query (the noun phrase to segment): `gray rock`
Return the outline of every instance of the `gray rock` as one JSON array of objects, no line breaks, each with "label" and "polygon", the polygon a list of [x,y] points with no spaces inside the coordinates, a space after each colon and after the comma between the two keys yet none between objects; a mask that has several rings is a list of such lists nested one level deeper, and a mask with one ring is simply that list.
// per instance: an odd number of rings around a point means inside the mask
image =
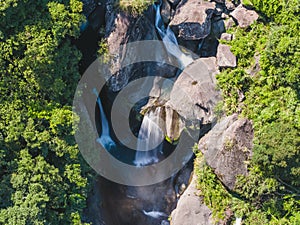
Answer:
[{"label": "gray rock", "polygon": [[201,0],[190,0],[183,3],[181,3],[177,6],[176,11],[174,17],[170,23],[172,30],[181,38],[185,40],[197,40],[202,39],[209,35],[211,28],[211,18],[215,8],[215,3],[206,2]]},{"label": "gray rock", "polygon": [[217,79],[216,81],[215,74],[216,76],[219,72],[218,67],[217,69],[216,57],[210,57],[206,58],[203,58],[201,59],[205,64],[209,72],[210,73],[214,84],[217,84]]},{"label": "gray rock", "polygon": [[171,222],[165,220],[161,221],[161,224],[159,225],[170,225],[170,223]]},{"label": "gray rock", "polygon": [[252,154],[253,140],[253,131],[252,122],[246,119],[238,119],[238,115],[233,115],[223,119],[214,126],[212,130],[199,141],[199,148],[202,152],[208,165],[213,169],[215,173],[225,186],[232,190],[234,189],[236,179],[238,175],[247,175],[247,162],[250,158]]},{"label": "gray rock", "polygon": [[222,19],[228,19],[229,17],[229,15],[225,13],[222,13],[221,16]]},{"label": "gray rock", "polygon": [[222,33],[224,33],[226,29],[225,28],[224,21],[223,19],[219,19],[219,20],[213,22],[212,25],[212,32],[217,39],[219,39],[220,38]]},{"label": "gray rock", "polygon": [[235,26],[236,25],[234,20],[231,18],[229,18],[224,21],[224,22],[226,30],[227,30]]},{"label": "gray rock", "polygon": [[213,0],[214,2],[219,3],[224,5],[225,4],[226,9],[229,10],[234,10],[235,8],[235,7],[234,3],[230,0]]},{"label": "gray rock", "polygon": [[180,198],[177,205],[176,209],[172,212],[171,217],[171,225],[207,225],[214,224],[212,217],[212,213],[210,209],[204,204],[202,199],[199,195],[199,191],[196,187],[196,182],[197,178],[194,174],[191,183],[183,194]]},{"label": "gray rock", "polygon": [[222,44],[219,44],[217,52],[217,63],[220,68],[234,68],[237,66],[236,57],[230,50],[230,46]]},{"label": "gray rock", "polygon": [[176,111],[180,116],[187,120],[200,120],[204,124],[208,124],[215,120],[214,108],[217,102],[221,100],[221,96],[219,92],[216,87],[215,72],[216,74],[217,68],[213,65],[215,61],[215,58],[204,59],[200,58],[190,65],[183,71],[174,84],[173,88],[170,94],[170,100],[166,104]]},{"label": "gray rock", "polygon": [[167,0],[173,5],[171,6],[175,7],[179,4],[181,0]]},{"label": "gray rock", "polygon": [[249,75],[254,76],[261,70],[260,63],[259,64],[260,60],[260,56],[259,54],[255,54],[254,57],[255,61],[253,65],[247,70],[246,71]]},{"label": "gray rock", "polygon": [[[110,60],[110,74],[112,74],[108,83],[110,89],[114,92],[121,90],[128,82],[130,78],[137,77],[137,76],[146,75],[151,72],[150,67],[146,68],[142,63],[128,66],[122,68],[122,64],[126,63],[126,61],[135,61],[139,56],[134,52],[127,51],[128,43],[144,40],[154,40],[158,39],[157,34],[152,19],[154,16],[154,11],[148,10],[144,16],[138,17],[134,17],[123,12],[118,12],[113,9],[112,2],[111,4],[107,3],[106,28],[105,34],[108,47],[108,51],[111,56]],[[169,69],[165,70],[163,65],[160,69],[161,72],[171,71]],[[159,54],[163,54],[163,45],[157,52]],[[156,52],[153,49],[152,52]]]},{"label": "gray rock", "polygon": [[225,1],[225,5],[227,9],[227,10],[231,11],[235,9],[236,7],[232,1],[228,0]]},{"label": "gray rock", "polygon": [[231,16],[237,20],[238,24],[241,28],[245,28],[249,26],[255,21],[258,19],[259,15],[253,10],[246,9],[243,5],[240,4],[234,11],[230,13]]},{"label": "gray rock", "polygon": [[170,22],[171,16],[171,7],[170,3],[166,0],[163,0],[162,6],[161,9],[161,15],[164,22],[164,23],[168,24]]},{"label": "gray rock", "polygon": [[224,33],[223,33],[220,38],[222,40],[231,41],[233,36],[232,34]]},{"label": "gray rock", "polygon": [[[216,57],[211,57],[209,58],[200,58],[186,68],[179,76],[172,87],[160,82],[159,79],[155,79],[150,95],[151,97],[146,106],[142,108],[143,113],[158,107],[162,107],[163,116],[165,124],[163,126],[166,135],[173,141],[178,139],[184,127],[198,126],[200,121],[202,127],[200,132],[205,132],[207,124],[209,126],[216,118],[214,111],[214,107],[221,98],[220,92],[216,89],[216,80],[215,75],[219,72],[216,65]],[[171,88],[171,92],[169,93],[170,88]]]}]

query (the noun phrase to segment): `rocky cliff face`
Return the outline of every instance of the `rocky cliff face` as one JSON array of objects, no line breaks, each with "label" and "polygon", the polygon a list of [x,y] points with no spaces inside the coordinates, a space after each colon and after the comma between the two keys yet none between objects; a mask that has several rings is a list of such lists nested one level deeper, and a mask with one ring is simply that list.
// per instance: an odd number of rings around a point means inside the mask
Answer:
[{"label": "rocky cliff face", "polygon": [[[253,133],[252,125],[250,121],[243,119],[238,119],[237,115],[224,118],[218,122],[215,113],[215,107],[221,99],[221,95],[217,88],[215,75],[223,68],[236,67],[237,63],[236,57],[232,53],[229,46],[219,44],[220,38],[229,41],[234,37],[225,33],[227,29],[233,26],[238,26],[245,28],[254,22],[258,17],[254,11],[245,8],[242,4],[236,5],[228,0],[205,1],[201,0],[162,0],[161,14],[164,22],[169,25],[176,35],[180,44],[195,53],[200,57],[187,67],[183,71],[176,80],[168,98],[160,101],[163,91],[157,86],[153,85],[148,104],[143,108],[144,113],[157,107],[162,107],[165,120],[164,128],[166,136],[172,141],[177,140],[183,128],[189,126],[188,121],[199,121],[200,136],[206,135],[199,141],[199,148],[204,154],[207,164],[211,167],[222,182],[229,189],[234,189],[237,175],[247,174],[247,162],[251,156]],[[106,5],[106,14],[105,37],[108,48],[108,52],[112,55],[110,71],[112,75],[108,83],[108,89],[112,92],[118,92],[127,85],[130,80],[143,76],[150,76],[154,71],[156,76],[168,77],[176,77],[178,70],[161,64],[158,70],[152,69],[159,63],[147,64],[141,63],[122,67],[128,43],[143,40],[159,40],[154,24],[155,12],[151,6],[142,16],[135,16],[129,15],[116,9],[114,0],[107,0]],[[194,174],[191,183],[178,202],[177,207],[172,214],[171,225],[184,225],[213,224],[210,210],[203,204],[201,199],[197,194],[196,182],[197,178]],[[133,58],[138,56],[129,55]]]}]

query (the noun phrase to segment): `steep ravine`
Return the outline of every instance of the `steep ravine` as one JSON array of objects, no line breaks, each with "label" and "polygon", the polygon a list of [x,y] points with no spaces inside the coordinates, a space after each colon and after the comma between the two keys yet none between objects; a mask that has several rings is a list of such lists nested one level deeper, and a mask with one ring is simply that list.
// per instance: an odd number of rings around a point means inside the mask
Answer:
[{"label": "steep ravine", "polygon": [[[112,76],[105,89],[100,96],[105,112],[109,114],[114,96],[132,80],[140,77],[153,75],[174,78],[180,73],[173,86],[179,87],[184,93],[188,93],[188,101],[183,102],[185,98],[173,98],[179,94],[175,91],[171,91],[170,98],[159,107],[163,108],[167,119],[165,134],[171,141],[175,141],[183,127],[190,125],[185,121],[195,121],[200,127],[199,138],[204,136],[199,145],[204,155],[211,156],[222,155],[219,162],[212,160],[211,167],[224,173],[220,175],[229,186],[235,182],[236,174],[244,174],[246,170],[243,163],[251,154],[251,124],[247,121],[241,121],[236,118],[226,118],[216,124],[215,106],[221,99],[221,95],[217,89],[215,76],[219,71],[219,69],[236,66],[236,59],[227,45],[219,45],[219,39],[232,39],[230,35],[225,33],[227,28],[239,23],[239,18],[230,14],[237,6],[229,5],[228,1],[219,1],[211,2],[199,0],[168,1],[163,0],[160,12],[166,28],[168,25],[175,34],[178,43],[200,57],[199,59],[194,58],[192,63],[182,71],[164,64],[154,63],[141,63],[128,66],[120,70],[123,58],[114,58]],[[151,186],[137,187],[124,186],[107,180],[100,176],[95,179],[92,190],[89,196],[85,213],[85,222],[102,225],[168,225],[170,217],[172,225],[212,224],[211,212],[196,194],[196,175],[190,176],[193,169],[193,158],[179,173],[160,183]],[[84,56],[82,63],[82,72],[96,57],[97,42],[101,36],[100,28],[104,22],[102,13],[106,12],[105,17],[105,32],[104,37],[107,44],[108,54],[117,51],[121,47],[126,48],[127,43],[144,40],[160,40],[161,36],[155,25],[155,8],[151,5],[142,16],[133,16],[118,10],[113,0],[109,0],[101,5],[93,4],[88,4],[92,9],[86,9],[90,16],[90,22],[80,39],[79,44]],[[236,153],[227,155],[222,153],[225,145],[225,138],[226,134],[233,134],[232,140],[239,139]],[[145,110],[152,110],[158,106],[154,103],[160,101],[160,94],[151,96],[151,93],[162,93],[153,87]],[[205,79],[199,82],[189,75],[202,73],[205,69]],[[222,168],[226,163],[235,165],[242,170],[233,171]],[[142,120],[134,120],[133,130],[137,133]],[[243,23],[251,24],[256,18],[248,18],[243,17]],[[165,145],[172,149],[172,145],[165,140]],[[180,127],[177,131],[171,129],[175,127]],[[136,108],[140,109],[145,102]],[[244,152],[246,146],[249,152]],[[135,115],[140,111],[134,111]],[[188,185],[187,191],[183,192]],[[102,129],[100,125],[99,134]],[[96,115],[100,113],[96,110]]]}]

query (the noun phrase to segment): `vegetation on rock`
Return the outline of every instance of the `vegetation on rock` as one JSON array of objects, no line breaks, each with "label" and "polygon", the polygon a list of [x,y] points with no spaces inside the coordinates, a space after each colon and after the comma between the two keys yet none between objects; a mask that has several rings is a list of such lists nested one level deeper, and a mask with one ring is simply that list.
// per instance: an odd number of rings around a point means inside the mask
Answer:
[{"label": "vegetation on rock", "polygon": [[[210,169],[199,170],[199,177],[200,189],[204,191],[203,195],[220,203],[220,205],[212,205],[213,210],[224,213],[219,218],[223,219],[226,207],[233,209],[244,208],[242,214],[245,224],[300,224],[300,114],[300,69],[299,65],[300,47],[300,20],[299,15],[300,5],[298,0],[287,1],[249,0],[242,3],[254,8],[260,15],[260,20],[246,29],[232,28],[230,32],[236,36],[234,40],[226,43],[232,46],[232,50],[238,59],[238,67],[234,69],[226,69],[217,76],[219,86],[223,93],[224,101],[224,108],[228,114],[237,112],[253,121],[255,133],[253,155],[249,169],[249,175],[245,177],[240,177],[235,188],[235,193],[230,193],[221,188],[215,188],[223,185],[215,180]],[[220,189],[220,194],[213,192]],[[209,183],[210,187],[204,189]]]},{"label": "vegetation on rock", "polygon": [[121,10],[128,12],[134,15],[140,14],[144,12],[150,5],[154,3],[154,0],[119,0],[118,4]]}]

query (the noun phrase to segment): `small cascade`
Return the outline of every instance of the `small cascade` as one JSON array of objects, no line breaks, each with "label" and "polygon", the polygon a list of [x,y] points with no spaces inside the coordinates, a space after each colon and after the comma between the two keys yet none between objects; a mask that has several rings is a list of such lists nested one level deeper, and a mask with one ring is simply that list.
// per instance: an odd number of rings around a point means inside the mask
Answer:
[{"label": "small cascade", "polygon": [[181,69],[183,69],[194,61],[192,57],[185,54],[180,50],[176,37],[174,33],[168,25],[167,29],[166,30],[164,24],[160,11],[161,3],[159,4],[154,4],[154,8],[156,12],[155,22],[155,26],[168,52],[179,60],[181,67]]},{"label": "small cascade", "polygon": [[148,211],[143,210],[143,213],[147,216],[158,219],[162,217],[168,217],[168,215],[162,212],[158,211],[152,211],[146,212]]},{"label": "small cascade", "polygon": [[[180,49],[175,35],[169,26],[165,28],[161,15],[160,11],[161,3],[159,4],[154,4],[154,8],[156,12],[155,22],[155,26],[166,48],[167,52],[177,58],[180,63],[181,69],[183,69],[187,66],[193,62],[193,58],[183,53]],[[160,112],[161,108],[159,106],[155,112],[151,112],[145,115],[138,135],[138,140],[146,140],[146,149],[150,143],[157,143],[165,135],[159,126]],[[146,151],[137,151],[135,157],[134,164],[139,167],[149,165],[158,162],[158,153],[161,152],[162,154],[162,144],[154,149]],[[138,141],[137,146],[137,150],[145,148],[144,144],[144,142]]]},{"label": "small cascade", "polygon": [[[164,136],[164,134],[159,125],[161,120],[160,116],[161,114],[161,109],[159,106],[155,111],[151,111],[145,115],[140,129],[139,132],[138,137],[137,150],[144,149],[146,149],[146,151],[137,151],[136,155],[135,156],[134,164],[139,167],[144,166],[158,162],[158,153],[162,153],[162,145],[161,140],[163,140]],[[151,144],[155,143],[153,144],[159,144],[156,148],[151,150],[149,149]],[[144,146],[144,143],[146,143],[146,146]]]},{"label": "small cascade", "polygon": [[109,125],[105,114],[104,111],[100,98],[95,88],[93,91],[96,96],[98,96],[97,98],[97,102],[100,112],[101,124],[102,130],[102,134],[97,138],[97,142],[101,144],[105,149],[109,151],[115,147],[115,144],[113,140],[111,139],[109,129]]}]

